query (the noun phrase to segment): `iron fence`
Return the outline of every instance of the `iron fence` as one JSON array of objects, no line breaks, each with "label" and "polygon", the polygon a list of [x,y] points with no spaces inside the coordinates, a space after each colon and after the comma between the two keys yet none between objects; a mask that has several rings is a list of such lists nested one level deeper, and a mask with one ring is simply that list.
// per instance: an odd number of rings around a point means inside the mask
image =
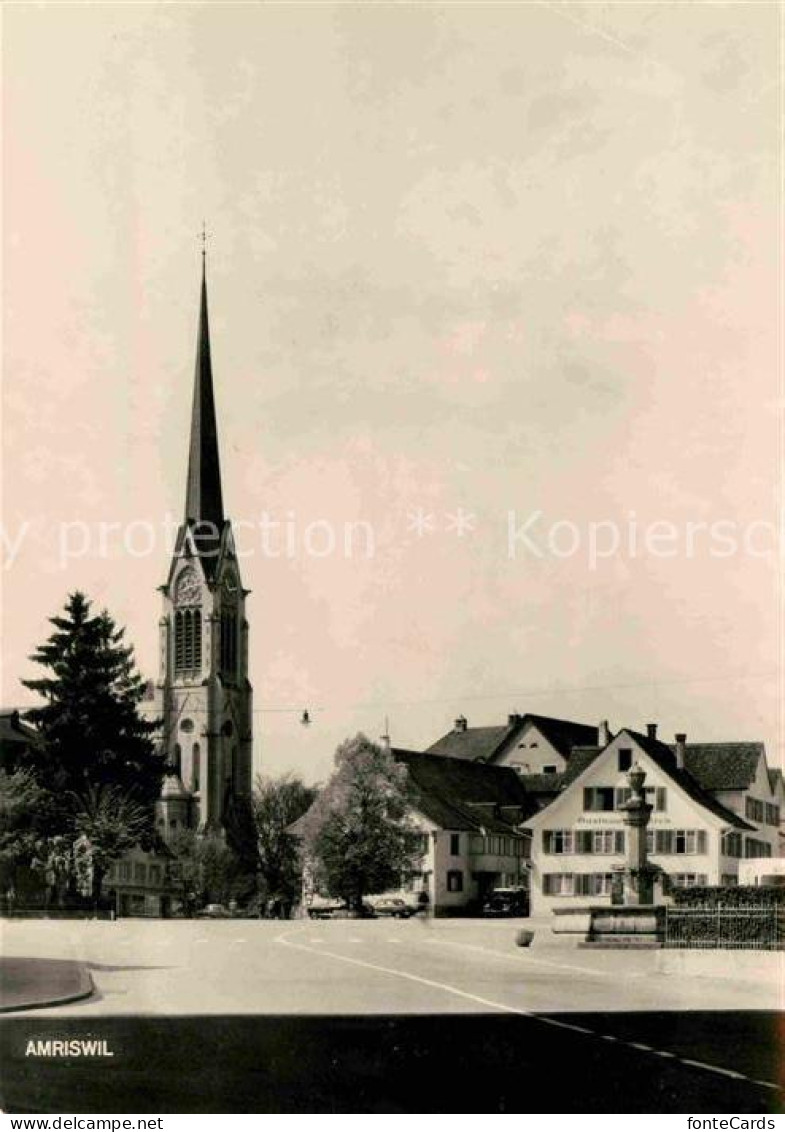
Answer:
[{"label": "iron fence", "polygon": [[664,925],[664,948],[751,949],[769,950],[785,948],[785,909],[776,907],[733,908],[720,905],[686,907],[666,906]]}]

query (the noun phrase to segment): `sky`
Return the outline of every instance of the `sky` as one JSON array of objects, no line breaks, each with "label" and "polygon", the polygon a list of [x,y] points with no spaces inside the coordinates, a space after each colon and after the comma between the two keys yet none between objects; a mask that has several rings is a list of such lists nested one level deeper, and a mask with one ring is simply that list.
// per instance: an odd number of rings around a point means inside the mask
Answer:
[{"label": "sky", "polygon": [[225,509],[237,525],[248,604],[256,770],[325,779],[337,743],[360,730],[418,750],[435,741],[462,712],[473,726],[501,723],[515,710],[639,728],[655,720],[664,738],[764,740],[773,765],[783,760],[780,516],[782,206],[776,4],[9,4],[3,15],[3,435],[2,703],[28,705],[29,656],[70,591],[81,589],[125,626],[144,674],[156,676],[160,586],[168,571],[167,526],[179,520],[184,500],[203,221]]}]

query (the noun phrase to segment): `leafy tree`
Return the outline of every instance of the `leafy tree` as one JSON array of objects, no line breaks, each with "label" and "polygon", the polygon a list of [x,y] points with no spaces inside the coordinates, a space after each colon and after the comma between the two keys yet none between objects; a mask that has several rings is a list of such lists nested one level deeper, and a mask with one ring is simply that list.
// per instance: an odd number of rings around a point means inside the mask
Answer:
[{"label": "leafy tree", "polygon": [[396,763],[390,752],[359,734],[354,739],[344,742],[336,752],[334,773],[300,824],[303,848],[306,858],[315,864],[330,893],[344,898],[352,909],[359,910],[364,897],[398,885],[402,876],[417,869],[420,861],[419,835],[409,817],[411,797],[405,768]]},{"label": "leafy tree", "polygon": [[144,696],[144,684],[136,668],[132,648],[124,643],[124,629],[118,629],[106,610],[92,616],[90,603],[81,592],[69,596],[63,614],[49,619],[55,630],[30,659],[47,670],[46,676],[22,682],[42,697],[45,703],[25,713],[27,720],[39,729],[43,742],[24,757],[39,783],[57,794],[61,800],[60,823],[66,829],[73,821],[72,796],[89,798],[91,789],[115,787],[129,795],[146,811],[150,823],[163,771],[163,757],[156,752],[152,739],[159,722],[141,719],[137,708]]},{"label": "leafy tree", "polygon": [[173,871],[174,894],[178,897],[187,913],[192,913],[209,902],[227,904],[232,900],[246,902],[253,894],[255,883],[253,872],[248,869],[246,863],[220,837],[199,835],[196,831],[183,829],[174,834],[168,844],[176,859]]},{"label": "leafy tree", "polygon": [[73,857],[76,876],[83,894],[90,895],[96,909],[100,902],[103,879],[112,863],[140,844],[144,845],[149,836],[149,816],[146,809],[118,787],[92,787],[84,794],[74,798],[73,830],[76,836],[73,845]]},{"label": "leafy tree", "polygon": [[5,894],[14,887],[17,868],[34,860],[40,847],[41,831],[41,819],[46,806],[46,792],[39,786],[30,772],[24,769],[9,772],[0,769],[0,891]]},{"label": "leafy tree", "polygon": [[291,774],[286,774],[278,778],[257,776],[252,800],[259,868],[268,895],[282,900],[289,905],[300,895],[302,868],[296,840],[287,832],[289,826],[309,810],[317,795],[317,789],[306,786],[300,778]]}]

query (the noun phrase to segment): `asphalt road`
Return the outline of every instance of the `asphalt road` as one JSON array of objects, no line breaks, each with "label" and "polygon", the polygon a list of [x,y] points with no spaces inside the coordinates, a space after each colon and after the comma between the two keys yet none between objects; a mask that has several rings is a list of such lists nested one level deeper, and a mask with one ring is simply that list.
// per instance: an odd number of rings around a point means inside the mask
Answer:
[{"label": "asphalt road", "polygon": [[[779,995],[774,983],[732,976],[696,978],[661,974],[656,952],[584,952],[539,932],[530,951],[515,947],[516,924],[508,922],[235,922],[12,923],[4,928],[3,953],[79,959],[88,963],[98,994],[84,1003],[5,1017],[0,1029],[5,1111],[154,1112],[587,1112],[779,1112],[777,1014]],[[105,1040],[115,1057],[85,1060],[26,1056],[27,1041],[76,1035]]]}]

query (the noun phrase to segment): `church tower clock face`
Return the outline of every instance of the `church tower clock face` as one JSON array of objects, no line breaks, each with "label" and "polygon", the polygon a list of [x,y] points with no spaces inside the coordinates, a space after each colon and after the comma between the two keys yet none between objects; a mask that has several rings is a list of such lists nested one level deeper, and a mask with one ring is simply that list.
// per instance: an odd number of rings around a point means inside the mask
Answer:
[{"label": "church tower clock face", "polygon": [[192,567],[188,567],[181,572],[176,583],[175,600],[178,606],[199,604],[201,599],[201,589],[196,572]]}]

